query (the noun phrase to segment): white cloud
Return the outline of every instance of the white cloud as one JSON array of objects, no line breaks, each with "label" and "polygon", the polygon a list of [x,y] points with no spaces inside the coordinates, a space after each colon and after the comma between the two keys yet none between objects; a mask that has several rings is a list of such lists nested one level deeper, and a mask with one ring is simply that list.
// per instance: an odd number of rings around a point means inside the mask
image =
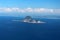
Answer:
[{"label": "white cloud", "polygon": [[17,8],[0,8],[0,12],[19,12],[23,13],[28,12],[32,12],[36,13],[34,12],[39,13],[60,13],[60,9],[54,9],[42,8],[23,8],[25,9]]},{"label": "white cloud", "polygon": [[25,11],[28,12],[33,12],[33,9],[31,8],[26,8]]},{"label": "white cloud", "polygon": [[4,8],[3,10],[6,12],[12,12],[12,9],[10,8]]},{"label": "white cloud", "polygon": [[60,9],[54,9],[54,13],[60,13]]}]

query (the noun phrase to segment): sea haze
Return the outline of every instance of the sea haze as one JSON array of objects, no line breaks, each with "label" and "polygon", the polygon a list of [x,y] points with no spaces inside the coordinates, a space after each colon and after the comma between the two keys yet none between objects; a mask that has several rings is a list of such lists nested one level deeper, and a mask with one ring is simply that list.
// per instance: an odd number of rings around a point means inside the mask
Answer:
[{"label": "sea haze", "polygon": [[0,40],[60,40],[60,19],[45,19],[41,18],[37,19],[39,18],[33,18],[36,19],[46,22],[47,23],[34,24],[30,23],[26,23],[18,21],[11,21],[14,20],[22,20],[24,18],[20,17],[16,17],[4,16],[0,16]]}]

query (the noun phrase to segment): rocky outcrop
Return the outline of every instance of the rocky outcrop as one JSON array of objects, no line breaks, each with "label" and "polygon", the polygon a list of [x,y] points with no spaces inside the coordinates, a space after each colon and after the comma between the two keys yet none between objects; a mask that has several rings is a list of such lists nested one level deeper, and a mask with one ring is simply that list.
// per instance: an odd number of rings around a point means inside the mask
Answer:
[{"label": "rocky outcrop", "polygon": [[32,17],[30,16],[26,16],[23,21],[23,22],[32,23],[45,23],[38,20],[32,19]]}]

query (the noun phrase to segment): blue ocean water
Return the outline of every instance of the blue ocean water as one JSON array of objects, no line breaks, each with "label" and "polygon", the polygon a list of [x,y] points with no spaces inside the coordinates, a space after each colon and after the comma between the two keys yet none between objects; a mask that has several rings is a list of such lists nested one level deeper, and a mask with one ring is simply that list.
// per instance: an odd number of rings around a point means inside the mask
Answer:
[{"label": "blue ocean water", "polygon": [[19,18],[15,17],[0,17],[0,40],[60,40],[60,19],[38,19],[43,21],[47,22],[42,24],[37,24],[25,23],[17,21],[11,21],[13,20],[17,20],[15,19],[21,20],[20,16]]}]

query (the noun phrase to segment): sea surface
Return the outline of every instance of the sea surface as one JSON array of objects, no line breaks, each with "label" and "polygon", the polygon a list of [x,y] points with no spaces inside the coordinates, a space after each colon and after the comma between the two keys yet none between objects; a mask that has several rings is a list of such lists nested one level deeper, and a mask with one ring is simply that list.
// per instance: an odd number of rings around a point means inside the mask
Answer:
[{"label": "sea surface", "polygon": [[[22,20],[22,18],[19,17],[9,17],[9,16],[2,16],[0,17],[0,40],[60,40],[60,19],[40,19],[40,18],[38,20],[40,20],[46,22],[46,23],[40,23],[40,24],[24,23],[24,22],[20,22],[20,21],[12,21],[12,20]],[[37,19],[37,18],[36,19]]]}]

